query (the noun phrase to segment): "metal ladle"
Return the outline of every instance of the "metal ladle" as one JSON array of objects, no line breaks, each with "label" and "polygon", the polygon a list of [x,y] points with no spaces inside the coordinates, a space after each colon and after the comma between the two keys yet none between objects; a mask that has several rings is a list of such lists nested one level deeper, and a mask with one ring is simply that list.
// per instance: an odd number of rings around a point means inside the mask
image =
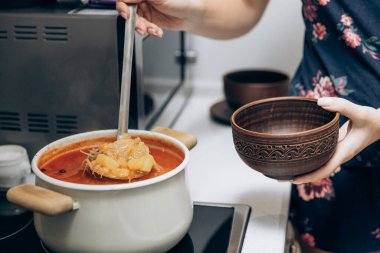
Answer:
[{"label": "metal ladle", "polygon": [[130,92],[132,71],[132,67],[133,51],[135,30],[136,10],[136,5],[129,5],[130,15],[129,19],[125,21],[124,45],[122,74],[121,87],[120,99],[119,116],[118,126],[117,139],[121,139],[124,135],[128,133],[129,112],[130,98]]}]

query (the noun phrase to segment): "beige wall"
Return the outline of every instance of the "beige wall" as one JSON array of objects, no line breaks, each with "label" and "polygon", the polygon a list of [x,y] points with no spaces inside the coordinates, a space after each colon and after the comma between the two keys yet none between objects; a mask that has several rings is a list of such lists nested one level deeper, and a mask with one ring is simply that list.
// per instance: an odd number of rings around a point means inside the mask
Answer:
[{"label": "beige wall", "polygon": [[192,71],[193,83],[205,85],[220,82],[223,73],[234,69],[256,67],[272,68],[284,71],[292,76],[296,69],[301,58],[301,54],[303,49],[303,42],[304,26],[302,20],[301,0],[271,0],[261,20],[257,26],[247,34],[237,39],[222,41],[208,39],[198,36],[190,35],[191,46],[197,54],[197,61],[193,66]]}]

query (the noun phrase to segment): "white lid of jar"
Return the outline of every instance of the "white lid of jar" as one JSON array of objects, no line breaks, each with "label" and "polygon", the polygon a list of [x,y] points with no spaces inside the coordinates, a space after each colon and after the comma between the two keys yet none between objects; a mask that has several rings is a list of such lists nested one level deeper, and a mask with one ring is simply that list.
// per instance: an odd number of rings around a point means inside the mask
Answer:
[{"label": "white lid of jar", "polygon": [[24,147],[17,145],[0,145],[0,167],[5,166],[13,165],[25,161],[25,159],[28,159],[26,150]]}]

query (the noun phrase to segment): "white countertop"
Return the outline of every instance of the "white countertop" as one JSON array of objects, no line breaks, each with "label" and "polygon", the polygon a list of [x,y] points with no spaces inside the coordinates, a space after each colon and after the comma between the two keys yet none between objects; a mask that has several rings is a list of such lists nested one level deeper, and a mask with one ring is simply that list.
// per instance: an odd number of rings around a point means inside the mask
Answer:
[{"label": "white countertop", "polygon": [[191,152],[189,167],[187,173],[190,191],[194,201],[222,203],[231,203],[246,204],[251,206],[252,210],[243,246],[242,253],[284,253],[286,228],[290,195],[290,184],[270,179],[251,169],[241,161],[234,148],[232,137],[231,127],[214,122],[210,117],[209,108],[224,97],[219,89],[212,90],[208,89],[196,89],[193,94],[180,117],[174,126],[174,129],[190,132],[198,138],[198,144]]}]

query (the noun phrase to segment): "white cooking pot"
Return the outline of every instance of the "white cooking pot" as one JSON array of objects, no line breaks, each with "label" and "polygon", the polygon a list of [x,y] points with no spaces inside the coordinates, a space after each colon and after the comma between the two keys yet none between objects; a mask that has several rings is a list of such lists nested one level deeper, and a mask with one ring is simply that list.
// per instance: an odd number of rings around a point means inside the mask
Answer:
[{"label": "white cooking pot", "polygon": [[46,245],[55,252],[114,252],[134,252],[165,252],[178,243],[188,231],[193,215],[193,204],[186,184],[185,169],[189,160],[189,150],[182,142],[166,135],[150,131],[130,130],[129,134],[133,135],[158,137],[176,145],[184,154],[184,160],[177,168],[160,176],[142,181],[124,184],[104,185],[88,185],[65,182],[48,176],[41,172],[37,166],[39,160],[42,154],[52,148],[62,147],[72,143],[95,138],[116,136],[116,130],[103,130],[74,135],[56,141],[44,147],[37,153],[32,161],[32,169],[36,176],[36,186],[27,185],[11,188],[8,192],[7,196],[10,201],[23,206],[34,211],[34,225],[39,236]]}]

